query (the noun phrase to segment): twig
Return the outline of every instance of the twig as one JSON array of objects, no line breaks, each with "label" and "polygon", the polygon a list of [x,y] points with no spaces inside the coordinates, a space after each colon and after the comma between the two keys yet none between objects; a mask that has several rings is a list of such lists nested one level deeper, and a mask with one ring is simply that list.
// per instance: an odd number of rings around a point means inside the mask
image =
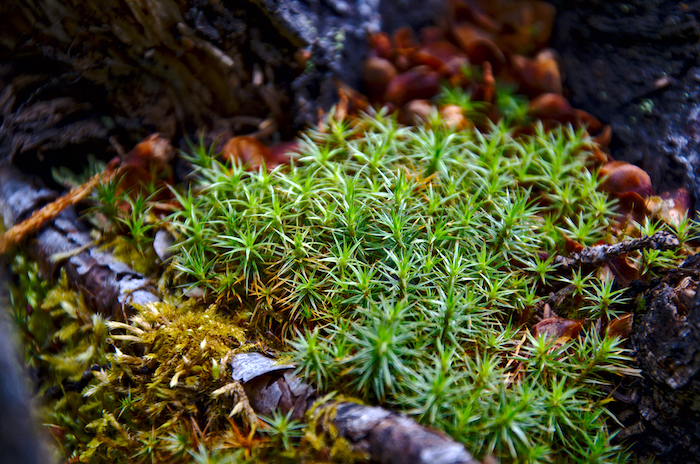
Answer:
[{"label": "twig", "polygon": [[119,170],[112,170],[93,175],[88,181],[81,185],[73,188],[69,192],[50,203],[37,210],[27,219],[11,227],[0,236],[0,255],[5,254],[9,249],[25,240],[29,236],[33,234],[49,221],[53,220],[64,210],[68,207],[74,205],[89,195],[94,187],[103,182],[109,181]]},{"label": "twig", "polygon": [[598,266],[611,259],[618,256],[642,249],[665,250],[677,248],[680,246],[679,240],[671,233],[664,231],[659,231],[653,235],[631,240],[627,240],[613,245],[597,245],[586,248],[579,252],[572,252],[569,257],[557,256],[553,262],[565,270],[583,266]]}]

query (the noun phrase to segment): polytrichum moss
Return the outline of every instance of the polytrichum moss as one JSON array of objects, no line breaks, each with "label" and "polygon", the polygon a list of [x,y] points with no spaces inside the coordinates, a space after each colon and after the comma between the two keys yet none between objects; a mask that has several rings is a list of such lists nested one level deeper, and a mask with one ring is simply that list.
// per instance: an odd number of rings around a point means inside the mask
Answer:
[{"label": "polytrichum moss", "polygon": [[[426,424],[443,429],[481,456],[492,452],[505,462],[578,461],[624,460],[621,447],[611,444],[605,404],[608,396],[598,387],[605,373],[634,373],[625,364],[629,359],[619,340],[601,337],[590,323],[583,336],[560,346],[543,337],[533,338],[521,329],[543,294],[541,283],[557,278],[551,261],[540,254],[565,252],[565,235],[586,244],[612,240],[613,201],[601,191],[589,140],[584,133],[562,128],[546,132],[539,126],[534,136],[515,136],[505,125],[492,125],[487,132],[454,130],[435,120],[431,126],[405,128],[383,113],[350,122],[329,120],[327,131],[308,131],[293,165],[273,170],[246,171],[245,166],[195,160],[195,181],[188,193],[178,195],[183,209],[169,218],[180,236],[173,264],[189,285],[198,285],[210,300],[247,309],[252,329],[270,330],[289,340],[301,374],[324,390],[336,390],[412,414]],[[599,288],[607,289],[604,309],[614,308],[620,297],[606,282],[590,274],[571,317],[585,318],[600,306]]]}]

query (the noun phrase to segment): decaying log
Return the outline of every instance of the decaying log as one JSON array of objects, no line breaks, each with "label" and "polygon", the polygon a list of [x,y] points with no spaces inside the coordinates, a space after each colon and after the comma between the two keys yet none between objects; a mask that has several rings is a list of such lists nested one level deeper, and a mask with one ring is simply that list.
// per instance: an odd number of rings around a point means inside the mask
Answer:
[{"label": "decaying log", "polygon": [[155,131],[177,141],[202,129],[243,135],[274,124],[278,138],[290,139],[299,128],[318,121],[318,108],[328,109],[337,100],[336,78],[340,78],[352,86],[358,85],[362,61],[368,49],[366,33],[388,27],[425,25],[442,14],[444,0],[373,0],[347,1],[245,0],[224,2],[205,0],[5,0],[0,3],[0,159],[12,159],[25,170],[49,179],[51,166],[82,166],[88,153],[108,153],[110,136],[129,147]]},{"label": "decaying log", "polygon": [[[43,276],[48,279],[54,278],[60,266],[64,267],[72,284],[86,296],[89,305],[100,313],[118,319],[124,319],[132,304],[144,304],[159,299],[150,280],[136,272],[127,265],[116,260],[110,252],[102,251],[92,244],[93,240],[89,234],[78,222],[75,209],[71,207],[62,211],[57,218],[39,230],[27,249],[32,256],[39,262]],[[6,227],[10,227],[30,214],[48,200],[56,197],[55,192],[31,184],[17,169],[10,166],[1,166],[0,171],[0,210]],[[56,256],[65,256],[65,263],[55,261]]]},{"label": "decaying log", "polygon": [[316,405],[318,399],[314,388],[293,374],[295,366],[277,364],[274,360],[259,353],[243,353],[232,359],[233,380],[242,383],[253,408],[260,414],[269,415],[276,411],[286,414],[292,411],[292,417],[301,419],[308,411],[315,420],[317,431],[333,427],[339,437],[347,440],[355,451],[367,456],[371,461],[390,464],[478,464],[463,446],[445,435],[421,426],[413,420],[382,408],[331,399]]}]

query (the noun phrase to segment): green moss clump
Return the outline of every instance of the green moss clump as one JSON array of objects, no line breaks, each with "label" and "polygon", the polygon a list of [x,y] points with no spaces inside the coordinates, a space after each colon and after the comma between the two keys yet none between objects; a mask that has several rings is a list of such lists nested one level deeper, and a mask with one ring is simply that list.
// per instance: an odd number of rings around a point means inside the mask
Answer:
[{"label": "green moss clump", "polygon": [[[604,405],[609,399],[598,387],[609,373],[630,374],[627,354],[618,339],[601,338],[590,323],[581,337],[557,345],[545,338],[534,338],[522,327],[556,275],[552,261],[541,256],[565,251],[565,235],[587,244],[611,240],[612,200],[598,189],[600,183],[590,150],[592,143],[583,133],[561,128],[546,133],[539,125],[534,136],[515,136],[505,125],[493,125],[488,132],[453,130],[436,120],[424,127],[403,127],[382,113],[350,122],[329,119],[327,131],[309,131],[302,139],[300,153],[290,167],[250,172],[240,165],[225,165],[206,157],[193,158],[196,174],[192,188],[177,197],[184,208],[169,218],[180,237],[173,264],[188,286],[200,286],[208,300],[241,308],[249,315],[252,329],[271,330],[288,340],[301,374],[323,389],[338,391],[411,414],[423,423],[446,431],[479,456],[492,453],[504,462],[623,462],[624,449],[609,442],[613,434]],[[609,288],[603,305],[594,290],[608,284],[592,274],[584,277],[581,295],[568,314],[575,318],[611,316],[620,302],[620,293]]]},{"label": "green moss clump", "polygon": [[[612,399],[600,388],[613,376],[635,374],[621,339],[600,336],[595,321],[612,319],[624,310],[621,291],[600,273],[560,275],[551,257],[567,250],[567,237],[586,245],[619,240],[613,232],[613,201],[599,189],[600,181],[589,137],[568,127],[547,131],[537,124],[533,136],[517,135],[509,125],[529,123],[524,101],[504,91],[496,98],[504,121],[485,130],[454,131],[435,116],[423,127],[403,127],[384,113],[344,120],[328,119],[325,130],[307,130],[292,166],[249,172],[244,166],[219,163],[206,147],[197,147],[191,160],[195,169],[188,192],[172,188],[182,208],[162,223],[178,235],[169,275],[185,288],[200,288],[205,304],[173,298],[141,309],[129,322],[106,321],[88,311],[63,277],[54,288],[39,280],[36,266],[19,255],[15,267],[21,286],[14,294],[15,319],[24,332],[29,363],[39,374],[41,391],[54,392],[44,412],[65,459],[75,462],[256,462],[310,459],[326,454],[344,461],[359,459],[330,425],[333,408],[310,414],[307,428],[279,413],[258,423],[240,385],[229,380],[229,361],[234,352],[255,348],[245,338],[268,342],[298,363],[298,374],[321,389],[394,408],[461,441],[480,458],[491,453],[503,462],[623,462],[627,456],[621,443],[611,443],[615,424],[604,406]],[[119,254],[148,272],[156,272],[151,244],[156,220],[141,218],[152,207],[150,198],[119,196],[114,182],[99,191],[103,204],[95,209],[112,221],[110,233],[121,233]],[[552,290],[571,283],[576,288],[563,316],[585,320],[582,335],[555,341],[529,334],[536,307]],[[683,252],[644,252],[629,257],[644,277],[680,261]],[[485,108],[455,90],[445,97],[477,114]],[[690,239],[690,224],[687,220],[675,228],[683,244]],[[74,386],[89,368],[95,378],[84,388]],[[650,235],[660,223],[648,220],[638,231]],[[128,212],[117,208],[128,201]]]}]

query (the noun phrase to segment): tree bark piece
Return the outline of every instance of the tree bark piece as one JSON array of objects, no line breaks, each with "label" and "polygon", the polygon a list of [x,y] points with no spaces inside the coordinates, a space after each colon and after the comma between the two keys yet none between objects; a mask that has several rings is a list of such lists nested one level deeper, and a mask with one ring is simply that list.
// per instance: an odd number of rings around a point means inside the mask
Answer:
[{"label": "tree bark piece", "polygon": [[258,414],[270,415],[274,412],[291,413],[293,418],[303,419],[308,410],[318,430],[333,426],[338,437],[348,440],[353,452],[365,455],[373,462],[392,464],[478,464],[462,445],[443,434],[426,428],[409,418],[379,407],[368,406],[345,401],[323,400],[318,404],[316,390],[293,374],[294,365],[282,365],[260,353],[245,353],[234,356],[231,363],[233,380],[242,383],[251,404]]},{"label": "tree bark piece", "polygon": [[336,78],[355,87],[359,84],[361,64],[367,52],[366,32],[378,32],[386,23],[390,28],[425,25],[444,13],[443,0],[332,0],[301,2],[296,0],[246,0],[226,2],[205,0],[32,0],[4,0],[0,6],[0,159],[15,159],[26,170],[50,179],[50,165],[81,165],[88,153],[107,153],[112,135],[126,147],[157,131],[174,141],[204,128],[218,132],[249,133],[261,129],[242,120],[275,123],[279,136],[289,140],[301,127],[318,122],[318,108],[328,109],[337,99]]},{"label": "tree bark piece", "polygon": [[655,456],[655,462],[666,463],[684,462],[689,463],[700,463],[700,373],[700,294],[698,287],[700,264],[700,255],[694,255],[683,263],[680,268],[697,272],[672,273],[645,294],[648,309],[646,313],[635,316],[634,328],[631,339],[637,354],[637,360],[644,377],[640,383],[633,385],[627,396],[634,398],[638,412],[638,420],[633,435],[636,441],[635,450],[642,456]]},{"label": "tree bark piece", "polygon": [[610,147],[612,156],[638,165],[648,172],[656,189],[661,192],[685,186],[697,200],[700,196],[700,39],[700,2],[696,0],[684,2],[673,0],[637,0],[629,2],[612,2],[605,0],[575,1],[551,0],[558,7],[551,45],[561,56],[560,63],[573,106],[585,110],[612,127],[613,137]]}]

